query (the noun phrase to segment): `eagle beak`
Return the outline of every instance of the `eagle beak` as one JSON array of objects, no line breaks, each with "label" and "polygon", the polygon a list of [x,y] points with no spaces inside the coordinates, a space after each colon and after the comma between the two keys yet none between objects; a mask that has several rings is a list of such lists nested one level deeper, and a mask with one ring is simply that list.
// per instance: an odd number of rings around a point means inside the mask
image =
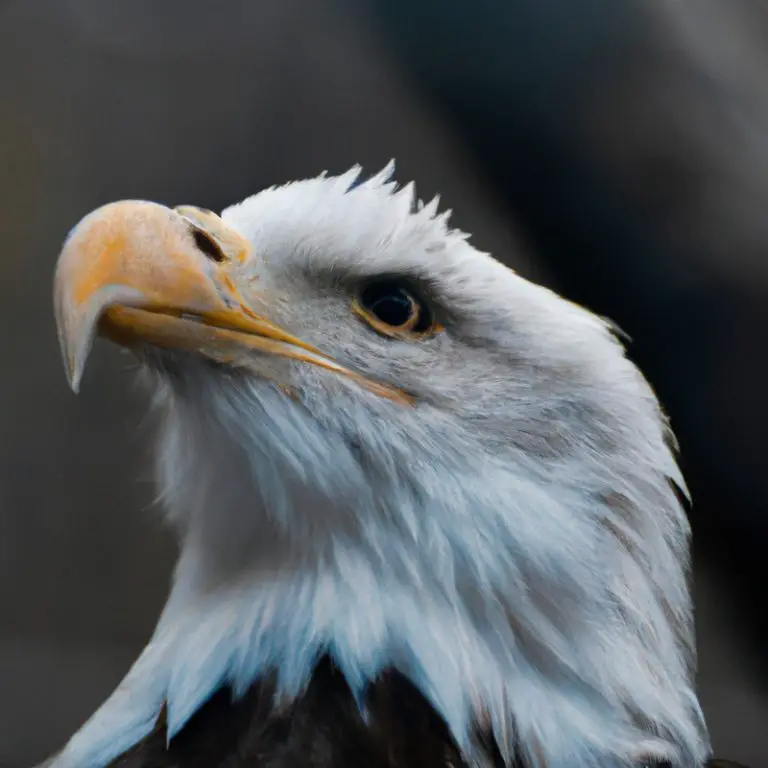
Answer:
[{"label": "eagle beak", "polygon": [[58,260],[54,281],[55,316],[69,384],[76,393],[95,337],[98,333],[128,348],[143,344],[195,352],[222,363],[244,358],[243,351],[250,350],[291,358],[314,364],[351,378],[369,390],[394,400],[408,400],[405,394],[394,388],[380,384],[340,366],[313,346],[293,336],[266,317],[253,311],[238,291],[234,277],[251,256],[251,244],[230,228],[214,213],[188,206],[171,209],[155,203],[140,201],[123,201],[103,206],[85,217],[70,233]]}]

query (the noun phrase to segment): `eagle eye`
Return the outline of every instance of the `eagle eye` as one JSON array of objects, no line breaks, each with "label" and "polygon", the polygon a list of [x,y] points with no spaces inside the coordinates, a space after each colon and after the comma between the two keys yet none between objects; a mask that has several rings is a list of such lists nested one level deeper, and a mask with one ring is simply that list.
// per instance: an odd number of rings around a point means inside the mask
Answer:
[{"label": "eagle eye", "polygon": [[435,321],[433,314],[427,303],[409,286],[395,279],[373,281],[363,288],[353,302],[353,309],[368,325],[381,334],[395,338],[406,338],[421,337],[433,334],[442,329]]}]

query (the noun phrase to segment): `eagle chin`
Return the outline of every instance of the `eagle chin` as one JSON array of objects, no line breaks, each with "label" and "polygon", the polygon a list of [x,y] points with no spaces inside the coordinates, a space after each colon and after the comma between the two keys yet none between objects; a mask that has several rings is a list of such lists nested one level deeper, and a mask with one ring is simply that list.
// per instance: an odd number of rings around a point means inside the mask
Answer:
[{"label": "eagle chin", "polygon": [[668,426],[652,391],[605,322],[477,251],[432,203],[417,202],[412,185],[396,188],[390,166],[359,184],[360,168],[268,189],[221,213],[133,200],[106,205],[85,217],[69,235],[58,261],[54,286],[56,319],[69,382],[77,390],[94,337],[105,336],[135,353],[160,417],[156,476],[162,502],[182,544],[172,588],[155,633],[122,683],[50,764],[56,768],[199,766],[435,766],[524,766],[532,768],[637,768],[643,765],[703,766],[709,754],[708,736],[694,688],[694,640],[688,579],[689,527],[681,500],[686,494]]}]

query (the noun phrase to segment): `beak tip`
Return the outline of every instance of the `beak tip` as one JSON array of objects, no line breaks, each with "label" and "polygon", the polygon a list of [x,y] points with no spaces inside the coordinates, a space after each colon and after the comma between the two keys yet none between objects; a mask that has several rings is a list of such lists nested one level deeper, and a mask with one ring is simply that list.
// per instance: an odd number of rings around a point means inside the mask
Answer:
[{"label": "beak tip", "polygon": [[64,370],[67,383],[74,394],[78,394],[80,387],[80,383],[82,376],[82,372],[74,359],[64,351]]},{"label": "beak tip", "polygon": [[67,370],[67,379],[69,386],[71,390],[75,395],[79,394],[82,375],[80,371]]},{"label": "beak tip", "polygon": [[79,393],[81,381],[89,354],[92,346],[95,330],[93,322],[86,322],[84,328],[77,326],[81,325],[76,322],[74,330],[67,324],[59,324],[59,338],[62,354],[65,374],[68,385],[75,394]]}]

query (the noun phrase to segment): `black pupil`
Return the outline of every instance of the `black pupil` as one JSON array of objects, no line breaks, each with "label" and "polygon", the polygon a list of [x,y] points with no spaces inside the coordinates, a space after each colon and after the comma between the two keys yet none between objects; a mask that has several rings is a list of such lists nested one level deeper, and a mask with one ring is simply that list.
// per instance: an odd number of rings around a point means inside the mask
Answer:
[{"label": "black pupil", "polygon": [[419,318],[414,326],[408,330],[419,332],[426,330],[430,323],[426,310],[422,302],[408,289],[396,283],[387,281],[375,283],[365,288],[360,297],[362,306],[382,323],[394,328],[400,327],[411,321],[414,313],[418,313]]}]

